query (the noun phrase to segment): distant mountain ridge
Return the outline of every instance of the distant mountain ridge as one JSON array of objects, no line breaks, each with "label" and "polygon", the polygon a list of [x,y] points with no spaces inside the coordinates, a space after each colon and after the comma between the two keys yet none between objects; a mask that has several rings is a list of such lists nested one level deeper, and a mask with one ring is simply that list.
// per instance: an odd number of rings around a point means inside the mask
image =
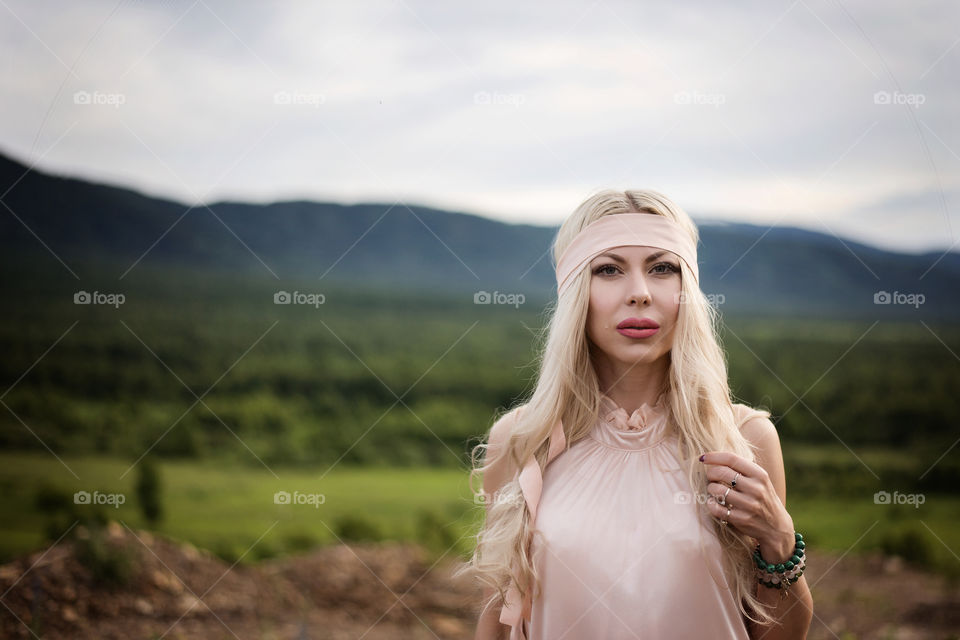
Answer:
[{"label": "distant mountain ridge", "polygon": [[[61,258],[83,281],[83,264],[115,266],[118,278],[134,265],[155,270],[172,269],[231,273],[238,277],[275,277],[280,284],[291,279],[465,295],[480,291],[522,292],[531,300],[547,300],[553,295],[554,279],[549,248],[557,227],[506,223],[478,216],[417,206],[291,201],[260,205],[224,201],[194,208],[174,201],[150,197],[128,189],[45,173],[0,154],[0,192],[7,207],[0,216],[0,249],[4,266],[22,269]],[[805,229],[699,221],[701,288],[721,304],[722,311],[771,314],[960,319],[960,303],[954,293],[960,283],[960,253],[900,254]],[[904,303],[903,294],[921,294],[924,302],[918,306]],[[874,304],[878,292],[889,292],[892,304]]]}]

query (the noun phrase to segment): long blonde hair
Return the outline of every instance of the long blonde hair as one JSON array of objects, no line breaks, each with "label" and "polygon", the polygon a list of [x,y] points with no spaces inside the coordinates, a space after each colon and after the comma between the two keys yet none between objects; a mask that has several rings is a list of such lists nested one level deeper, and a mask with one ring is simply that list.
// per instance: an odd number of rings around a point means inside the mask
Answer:
[{"label": "long blonde hair", "polygon": [[[704,466],[697,458],[704,451],[730,451],[754,462],[755,449],[741,433],[730,397],[726,360],[718,338],[719,315],[698,286],[686,264],[680,260],[682,296],[666,382],[668,416],[676,434],[678,460],[687,464],[687,473],[701,517],[708,509],[701,497],[707,496]],[[538,351],[539,371],[536,385],[528,401],[511,410],[513,421],[499,456],[505,456],[518,472],[532,455],[543,469],[547,458],[551,428],[561,419],[568,446],[586,436],[599,417],[601,402],[599,383],[592,363],[586,329],[591,271],[584,268],[551,309],[545,343]],[[495,594],[482,607],[503,606],[511,581],[523,596],[539,594],[540,578],[529,553],[534,532],[516,475],[497,491],[496,500],[486,495],[487,513],[485,525],[476,537],[477,544],[470,560],[458,573],[472,573]],[[664,195],[651,190],[603,191],[595,193],[578,206],[560,227],[553,245],[554,265],[575,236],[587,225],[604,216],[625,213],[646,213],[665,216],[686,230],[697,245],[700,232],[688,214]],[[710,515],[723,550],[723,565],[744,616],[762,625],[774,621],[756,597],[757,582],[752,561],[753,539],[720,524]],[[492,465],[484,452],[490,447],[489,432],[487,442],[473,447],[470,485]],[[769,411],[754,412],[769,418]]]}]

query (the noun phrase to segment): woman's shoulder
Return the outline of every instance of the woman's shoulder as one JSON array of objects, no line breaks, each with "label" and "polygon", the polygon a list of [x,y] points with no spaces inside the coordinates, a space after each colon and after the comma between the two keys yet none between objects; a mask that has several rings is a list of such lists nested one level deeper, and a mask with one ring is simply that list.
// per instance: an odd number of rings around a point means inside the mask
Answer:
[{"label": "woman's shoulder", "polygon": [[738,428],[744,437],[753,445],[762,451],[779,449],[779,437],[776,427],[772,421],[770,412],[763,409],[758,409],[742,403],[733,403],[734,414]]},{"label": "woman's shoulder", "polygon": [[755,462],[767,472],[781,500],[785,505],[786,497],[785,475],[782,449],[778,431],[775,425],[770,419],[771,413],[766,410],[756,409],[748,405],[735,403],[733,407],[737,418],[740,431],[746,440],[754,447],[756,457]]},{"label": "woman's shoulder", "polygon": [[495,496],[500,487],[519,471],[515,463],[506,454],[506,445],[514,429],[519,415],[522,411],[523,406],[519,406],[508,411],[495,421],[489,432],[484,468],[484,491],[488,497]]},{"label": "woman's shoulder", "polygon": [[509,437],[513,430],[520,415],[526,405],[520,405],[507,411],[496,420],[490,429],[489,440],[489,444],[493,446],[501,446]]},{"label": "woman's shoulder", "polygon": [[737,426],[742,432],[749,423],[754,429],[759,428],[764,429],[768,424],[770,428],[775,428],[773,424],[770,420],[771,414],[768,410],[760,409],[752,407],[746,404],[733,402],[732,405]]}]

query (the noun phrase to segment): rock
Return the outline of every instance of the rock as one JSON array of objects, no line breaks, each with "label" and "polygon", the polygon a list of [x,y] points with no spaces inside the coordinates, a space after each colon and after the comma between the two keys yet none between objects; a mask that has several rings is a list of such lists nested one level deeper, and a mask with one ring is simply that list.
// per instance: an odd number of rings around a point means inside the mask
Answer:
[{"label": "rock", "polygon": [[123,540],[125,536],[125,530],[122,525],[112,520],[106,525],[107,534],[109,539],[115,541]]},{"label": "rock", "polygon": [[134,602],[134,607],[136,611],[142,615],[148,616],[153,614],[153,607],[146,599],[142,598],[137,598]]},{"label": "rock", "polygon": [[904,565],[904,560],[899,556],[891,556],[885,559],[883,567],[886,574],[896,574],[902,572]]},{"label": "rock", "polygon": [[191,544],[187,543],[182,543],[180,546],[180,550],[183,554],[186,559],[192,562],[200,560],[202,556],[199,552],[196,547]]},{"label": "rock", "polygon": [[176,594],[182,593],[183,589],[183,584],[173,575],[168,571],[161,569],[155,569],[151,574],[151,582],[157,587],[169,593]]},{"label": "rock", "polygon": [[203,614],[208,612],[208,608],[204,602],[191,594],[183,594],[178,601],[177,606],[183,613],[184,617]]}]

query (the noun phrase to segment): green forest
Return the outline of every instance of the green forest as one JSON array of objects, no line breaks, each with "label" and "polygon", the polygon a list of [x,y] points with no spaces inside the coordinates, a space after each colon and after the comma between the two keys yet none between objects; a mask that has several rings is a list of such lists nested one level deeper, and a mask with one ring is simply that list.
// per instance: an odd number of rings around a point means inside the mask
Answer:
[{"label": "green forest", "polygon": [[[0,483],[7,498],[2,553],[6,556],[38,546],[79,510],[61,497],[79,490],[125,491],[132,499],[108,514],[147,526],[136,504],[134,487],[145,459],[160,469],[164,514],[153,526],[234,558],[278,512],[269,497],[281,489],[323,485],[333,499],[318,509],[300,511],[260,553],[280,553],[338,538],[435,538],[466,552],[479,517],[466,478],[470,452],[498,416],[532,390],[540,333],[547,320],[547,305],[534,301],[518,306],[474,304],[473,299],[299,282],[232,280],[226,275],[153,280],[146,269],[128,282],[104,279],[71,288],[72,282],[8,284],[10,304],[0,331],[4,410],[0,414]],[[876,491],[926,494],[926,523],[949,522],[956,515],[960,425],[960,338],[955,328],[924,323],[741,317],[720,309],[734,400],[770,410],[783,444],[790,500],[809,522],[806,531],[822,529],[837,549],[856,540],[854,516],[869,524]],[[881,515],[891,523],[874,545],[912,547],[925,535],[929,563],[946,552],[919,524],[900,522],[915,509],[895,504]],[[72,298],[77,290],[124,293],[123,305],[75,305]],[[276,291],[324,293],[322,305],[275,305]],[[354,493],[349,487],[366,483],[370,491]]]}]

